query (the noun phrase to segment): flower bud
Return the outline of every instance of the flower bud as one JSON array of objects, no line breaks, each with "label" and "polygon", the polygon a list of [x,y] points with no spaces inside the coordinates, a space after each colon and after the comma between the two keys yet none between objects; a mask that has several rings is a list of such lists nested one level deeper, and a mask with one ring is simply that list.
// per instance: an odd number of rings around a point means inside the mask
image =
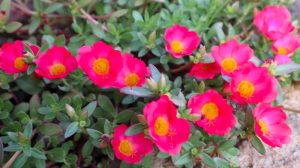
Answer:
[{"label": "flower bud", "polygon": [[146,83],[151,90],[156,90],[157,89],[157,85],[154,80],[154,79],[150,77],[151,78],[147,78],[146,81]]},{"label": "flower bud", "polygon": [[77,117],[77,116],[73,107],[68,104],[66,104],[65,107],[66,111],[69,116],[69,117],[73,119],[73,118]]}]

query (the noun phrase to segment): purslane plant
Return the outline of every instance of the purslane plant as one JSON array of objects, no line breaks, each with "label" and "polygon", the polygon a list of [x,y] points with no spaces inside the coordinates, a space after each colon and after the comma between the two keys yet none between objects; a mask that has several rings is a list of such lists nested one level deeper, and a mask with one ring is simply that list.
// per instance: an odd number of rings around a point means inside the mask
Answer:
[{"label": "purslane plant", "polygon": [[[69,167],[76,166],[78,159],[80,164],[82,155],[87,158],[93,152],[95,158],[105,155],[115,162],[114,157],[122,161],[124,165],[129,164],[146,165],[147,159],[152,157],[165,158],[171,157],[174,165],[190,167],[200,164],[204,164],[210,167],[224,167],[236,166],[233,159],[237,154],[236,144],[238,140],[248,139],[260,153],[264,154],[264,148],[260,140],[272,147],[279,147],[290,142],[291,130],[286,122],[287,117],[282,108],[277,105],[281,92],[279,83],[275,76],[286,74],[299,69],[299,64],[291,64],[291,56],[299,47],[299,37],[295,34],[289,11],[283,6],[268,6],[262,10],[256,13],[253,21],[258,30],[267,38],[271,40],[274,53],[272,60],[259,60],[249,45],[235,38],[223,42],[210,48],[211,53],[206,53],[204,46],[200,46],[201,39],[199,34],[190,27],[183,26],[177,23],[167,28],[161,36],[164,40],[165,52],[170,54],[169,59],[183,67],[187,67],[189,72],[174,71],[176,78],[172,77],[158,65],[149,64],[147,59],[140,59],[129,53],[108,43],[103,40],[79,47],[75,56],[64,46],[58,46],[54,45],[45,50],[27,42],[17,41],[3,44],[0,51],[0,69],[8,76],[14,76],[15,80],[28,76],[37,83],[41,83],[42,88],[50,91],[39,95],[44,98],[41,102],[37,93],[30,100],[30,113],[15,110],[23,118],[22,123],[26,125],[22,133],[18,127],[18,134],[10,130],[3,136],[6,151],[14,152],[23,151],[14,165],[24,165],[28,158],[32,157],[38,160],[38,164],[42,167],[46,165],[45,160],[51,160],[48,164],[63,163]],[[70,150],[74,150],[73,145],[87,152],[79,155],[67,155]],[[34,144],[30,143],[36,132],[46,135]],[[92,164],[98,159],[90,158],[85,163]],[[189,59],[189,63],[183,65],[181,59]],[[73,82],[78,82],[78,86],[68,83],[68,79]],[[14,97],[1,100],[1,105]],[[43,142],[47,138],[51,140],[50,145]],[[51,81],[57,88],[48,85]],[[10,117],[5,123],[12,122]],[[80,147],[80,143],[84,143],[84,147]],[[52,145],[56,148],[48,150]],[[56,147],[63,143],[62,148]],[[83,78],[76,78],[74,74]],[[33,73],[24,74],[29,71]]]}]

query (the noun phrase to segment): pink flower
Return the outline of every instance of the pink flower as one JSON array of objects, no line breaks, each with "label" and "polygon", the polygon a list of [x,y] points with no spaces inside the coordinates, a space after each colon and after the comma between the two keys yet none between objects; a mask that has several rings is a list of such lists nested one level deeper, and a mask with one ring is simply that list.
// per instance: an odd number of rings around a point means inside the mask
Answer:
[{"label": "pink flower", "polygon": [[64,47],[59,47],[54,45],[52,48],[48,49],[45,53],[41,53],[40,55],[35,62],[37,65],[37,67],[35,71],[37,74],[50,80],[62,78],[64,78],[70,73],[76,70],[78,66],[76,60],[68,50]]},{"label": "pink flower", "polygon": [[107,88],[111,87],[114,83],[119,72],[121,71],[123,63],[123,60],[120,52],[116,50],[114,50],[112,46],[100,41],[101,42],[98,42],[94,43],[92,47],[88,46],[84,46],[79,49],[78,54],[77,60],[81,69],[86,73],[90,80],[91,79],[98,87],[103,88]]},{"label": "pink flower", "polygon": [[261,32],[268,38],[272,40],[276,40],[293,31],[294,30],[294,26],[292,24],[290,20],[291,19],[291,15],[287,8],[284,6],[267,6],[267,7],[263,9],[263,10],[256,13],[254,19],[254,24],[258,29]]},{"label": "pink flower", "polygon": [[234,127],[236,122],[233,114],[231,105],[228,104],[226,99],[225,99],[217,92],[213,90],[209,90],[204,93],[196,95],[189,100],[188,105],[189,109],[191,109],[191,114],[197,114],[201,115],[201,119],[197,121],[196,122],[197,125],[202,128],[209,134],[223,136],[228,133]]},{"label": "pink flower", "polygon": [[[23,42],[18,40],[13,43],[9,43],[9,42],[3,44],[0,50],[0,70],[2,70],[6,73],[9,74],[13,74],[25,72],[28,68],[28,64],[25,62],[24,61],[24,55],[25,51]],[[36,48],[37,47],[32,45],[32,46],[29,47],[32,49]]]},{"label": "pink flower", "polygon": [[37,56],[40,49],[37,45],[31,44],[29,46],[35,57],[36,56]]},{"label": "pink flower", "polygon": [[122,56],[123,62],[123,67],[119,74],[118,75],[115,82],[114,87],[120,88],[127,87],[142,86],[145,82],[145,77],[150,75],[150,73],[147,67],[143,61],[139,59],[133,57],[133,56],[129,54],[125,54]]},{"label": "pink flower", "polygon": [[174,156],[180,152],[182,144],[188,141],[188,139],[190,132],[190,126],[188,121],[184,119],[177,118],[177,110],[176,108],[167,96],[162,96],[159,100],[148,103],[144,108],[144,115],[147,121],[149,128],[149,134],[161,152],[164,152]]},{"label": "pink flower", "polygon": [[233,93],[232,98],[235,102],[243,104],[244,103],[254,104],[262,102],[264,103],[268,103],[274,101],[277,96],[277,90],[276,79],[272,76],[269,73],[268,69],[264,67],[257,67],[253,64],[252,63],[248,63],[248,64],[238,70],[234,73],[233,73],[230,84],[231,89],[232,93]]},{"label": "pink flower", "polygon": [[253,50],[246,44],[241,44],[239,43],[234,39],[223,43],[219,46],[213,46],[211,50],[211,53],[214,58],[219,65],[220,65],[222,74],[224,75],[231,76],[234,71],[235,71],[242,66],[247,63],[252,56],[253,54]]},{"label": "pink flower", "polygon": [[188,28],[185,27],[178,24],[176,24],[171,27],[167,28],[165,31],[164,37],[167,43],[165,47],[165,48],[172,56],[176,58],[180,58],[184,56],[191,55],[195,49],[199,46],[201,40],[197,33],[193,31],[189,31]]},{"label": "pink flower", "polygon": [[289,56],[283,55],[276,55],[274,59],[275,62],[279,65],[284,64],[288,64],[293,62],[291,58]]},{"label": "pink flower", "polygon": [[206,64],[200,62],[198,63],[193,65],[191,71],[189,73],[190,76],[195,76],[196,78],[203,79],[213,79],[216,75],[220,73],[220,69],[219,65],[215,62]]},{"label": "pink flower", "polygon": [[287,119],[286,115],[283,110],[279,107],[273,107],[272,108],[270,104],[259,104],[254,110],[254,118],[255,122],[254,127],[255,133],[267,144],[273,147],[280,147],[284,144],[288,144],[290,141],[291,130],[286,123],[286,119]]},{"label": "pink flower", "polygon": [[124,161],[128,163],[137,163],[141,162],[142,158],[146,155],[150,154],[154,151],[152,143],[150,139],[146,139],[144,133],[140,133],[135,135],[130,136],[126,136],[125,133],[128,127],[126,125],[122,124],[115,128],[112,141],[111,140],[112,147],[116,157],[119,159]]},{"label": "pink flower", "polygon": [[294,53],[300,46],[300,39],[297,37],[291,34],[288,34],[282,37],[282,38],[275,40],[272,46],[274,53],[280,55],[290,55]]}]

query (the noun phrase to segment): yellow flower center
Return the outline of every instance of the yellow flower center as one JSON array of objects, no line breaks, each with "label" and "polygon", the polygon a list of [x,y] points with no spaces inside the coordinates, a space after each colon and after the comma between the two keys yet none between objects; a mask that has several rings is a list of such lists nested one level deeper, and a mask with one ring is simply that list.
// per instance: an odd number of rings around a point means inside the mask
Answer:
[{"label": "yellow flower center", "polygon": [[235,59],[230,57],[228,58],[226,58],[222,61],[221,66],[225,72],[230,73],[231,73],[235,70],[237,69],[237,63]]},{"label": "yellow flower center", "polygon": [[285,55],[289,52],[288,51],[286,48],[282,47],[278,47],[277,52],[277,54],[281,55]]},{"label": "yellow flower center", "polygon": [[99,75],[104,75],[108,74],[110,67],[109,61],[105,58],[100,58],[96,59],[93,63],[93,67],[92,67],[95,73]]},{"label": "yellow flower center", "polygon": [[132,156],[134,153],[133,146],[131,142],[127,140],[121,140],[121,142],[119,146],[119,150],[123,155],[128,156]]},{"label": "yellow flower center", "polygon": [[131,87],[136,86],[140,80],[139,76],[135,73],[131,73],[125,77],[125,82],[126,86]]},{"label": "yellow flower center", "polygon": [[14,62],[14,67],[19,70],[25,69],[24,68],[26,64],[23,60],[23,57],[17,57]]},{"label": "yellow flower center", "polygon": [[260,127],[262,133],[265,134],[267,133],[268,129],[267,124],[261,119],[260,118],[258,123]]},{"label": "yellow flower center", "polygon": [[155,122],[154,127],[154,132],[159,136],[164,136],[168,134],[169,132],[169,124],[167,120],[162,117],[158,117]]},{"label": "yellow flower center", "polygon": [[250,98],[253,94],[255,90],[254,85],[250,82],[246,80],[242,80],[238,85],[237,90],[239,92],[240,96],[246,98],[246,99]]},{"label": "yellow flower center", "polygon": [[171,48],[173,52],[177,53],[181,53],[185,50],[184,49],[182,42],[178,40],[175,40],[171,42]]},{"label": "yellow flower center", "polygon": [[206,119],[210,120],[214,120],[217,116],[218,118],[219,113],[219,109],[215,103],[210,102],[205,104],[204,104],[201,110],[202,114],[204,115]]},{"label": "yellow flower center", "polygon": [[56,76],[60,75],[64,73],[66,73],[66,68],[63,64],[59,63],[57,63],[53,65],[50,67],[50,74],[54,76]]}]

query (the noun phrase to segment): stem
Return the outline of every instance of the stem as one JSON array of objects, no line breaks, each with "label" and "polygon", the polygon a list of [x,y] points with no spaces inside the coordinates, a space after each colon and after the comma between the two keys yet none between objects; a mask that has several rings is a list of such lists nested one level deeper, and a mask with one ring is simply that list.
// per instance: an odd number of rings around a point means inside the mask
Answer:
[{"label": "stem", "polygon": [[[82,14],[82,16],[81,17],[86,19],[90,21],[94,24],[98,24],[98,21],[94,19],[96,19],[105,20],[109,18],[113,15],[114,12],[112,12],[106,15],[102,16],[91,15],[87,13],[87,12],[82,9],[80,9],[80,11]],[[11,3],[12,6],[18,9],[24,13],[25,14],[31,16],[37,14],[37,13],[28,8],[26,5],[18,1],[18,3],[12,2]],[[52,14],[48,14],[47,17],[50,18],[57,18],[57,19],[61,18],[65,18],[72,19],[72,16],[66,15]]]},{"label": "stem", "polygon": [[296,113],[300,113],[300,109],[295,109],[287,107],[283,107],[284,110],[287,111],[288,111]]},{"label": "stem", "polygon": [[75,93],[76,94],[77,94],[82,98],[84,98],[83,94],[75,89],[74,87],[67,82],[65,78],[62,79],[63,84],[67,86],[70,90],[71,91]]},{"label": "stem", "polygon": [[[21,151],[16,151],[18,152],[15,152],[13,156],[4,164],[2,168],[10,168],[11,166],[21,153]],[[37,129],[34,129],[32,135],[30,136],[30,140],[33,138],[37,131]]]},{"label": "stem", "polygon": [[15,152],[13,156],[9,159],[10,160],[6,162],[2,168],[10,168],[13,163],[21,153],[21,151],[16,151],[18,152]]},{"label": "stem", "polygon": [[177,73],[185,70],[190,68],[191,67],[193,63],[191,62],[189,63],[174,69],[170,70],[171,73]]},{"label": "stem", "polygon": [[100,23],[91,16],[91,15],[86,12],[81,8],[80,11],[83,15],[84,17],[85,18],[94,24],[96,24],[96,25]]},{"label": "stem", "polygon": [[29,15],[33,15],[36,13],[26,7],[26,5],[20,2],[16,3],[12,1],[11,0],[11,5],[21,10],[24,14]]}]

